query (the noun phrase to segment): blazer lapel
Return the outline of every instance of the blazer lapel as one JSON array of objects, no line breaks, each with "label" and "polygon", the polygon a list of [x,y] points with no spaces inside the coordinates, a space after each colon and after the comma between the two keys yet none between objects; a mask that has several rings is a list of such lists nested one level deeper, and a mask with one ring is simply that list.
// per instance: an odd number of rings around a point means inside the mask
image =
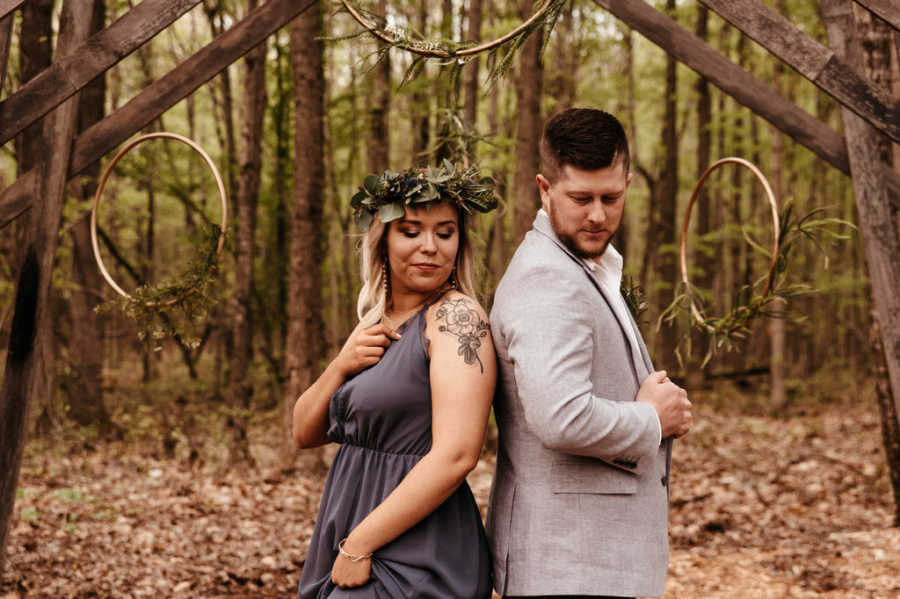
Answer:
[{"label": "blazer lapel", "polygon": [[[633,362],[637,371],[639,365],[643,365],[647,372],[642,376],[638,373],[639,384],[652,370],[652,365],[641,335],[636,323],[628,308],[627,310],[629,321],[624,322],[620,319],[612,301],[597,278],[597,275],[588,268],[581,259],[571,252],[556,235],[548,218],[543,212],[539,211],[533,223],[533,230],[549,238],[567,255],[578,264],[596,289],[607,304],[611,312],[618,323],[627,344],[631,350]],[[639,347],[634,347],[630,340],[626,327],[631,327],[635,334]]]}]

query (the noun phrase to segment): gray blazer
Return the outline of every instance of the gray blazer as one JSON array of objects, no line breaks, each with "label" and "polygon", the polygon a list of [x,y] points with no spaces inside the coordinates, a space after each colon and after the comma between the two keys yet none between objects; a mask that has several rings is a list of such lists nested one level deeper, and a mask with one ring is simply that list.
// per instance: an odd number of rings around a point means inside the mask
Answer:
[{"label": "gray blazer", "polygon": [[[516,252],[497,289],[490,318],[501,374],[493,406],[499,431],[498,455],[487,520],[497,592],[512,595],[586,594],[590,595],[655,596],[662,594],[668,563],[668,479],[672,441],[660,441],[660,423],[652,405],[634,401],[640,384],[653,368],[635,321],[619,322],[595,275],[558,240],[545,213],[541,212]],[[630,347],[624,327],[634,327],[640,347]]]}]

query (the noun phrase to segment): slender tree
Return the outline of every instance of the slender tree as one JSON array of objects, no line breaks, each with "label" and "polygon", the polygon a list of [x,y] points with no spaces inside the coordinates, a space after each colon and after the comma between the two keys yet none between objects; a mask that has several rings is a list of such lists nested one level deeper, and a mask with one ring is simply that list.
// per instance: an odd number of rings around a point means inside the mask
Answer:
[{"label": "slender tree", "polygon": [[311,384],[318,373],[322,346],[321,298],[322,228],[324,182],[323,148],[324,134],[324,79],[321,4],[317,1],[291,23],[291,52],[293,73],[295,117],[293,203],[290,220],[290,246],[288,300],[288,325],[286,345],[286,383],[283,404],[283,420],[285,424],[285,445],[291,447],[288,455],[293,456],[293,446],[289,434],[293,404],[298,396]]},{"label": "slender tree", "polygon": [[[667,55],[666,59],[664,109],[665,110],[661,141],[661,145],[664,156],[664,163],[661,179],[659,202],[655,209],[658,213],[657,223],[661,248],[659,259],[658,280],[658,304],[662,310],[674,301],[674,287],[678,278],[678,270],[675,251],[676,237],[679,154],[679,143],[677,125],[677,63],[671,55]],[[664,324],[660,336],[661,355],[660,364],[671,368],[675,366],[674,351],[678,341],[677,337],[678,333],[673,324]],[[675,0],[667,0],[666,9],[674,14]]]},{"label": "slender tree", "polygon": [[[516,95],[516,124],[514,192],[515,196],[515,234],[514,245],[518,244],[530,228],[536,212],[540,205],[540,196],[535,181],[535,175],[540,168],[538,148],[542,129],[541,98],[543,86],[542,37],[539,32],[535,32],[524,43],[520,49],[518,70],[515,87]],[[519,14],[522,19],[528,19],[534,4],[529,0],[519,0]]]},{"label": "slender tree", "polygon": [[[374,85],[372,101],[370,112],[370,138],[368,146],[368,172],[381,174],[389,166],[390,152],[390,130],[389,123],[391,100],[391,58],[389,49],[382,57],[374,70]],[[385,15],[389,4],[386,0],[379,0],[379,14]]]},{"label": "slender tree", "polygon": [[[263,125],[266,103],[265,74],[265,58],[268,45],[264,42],[247,54],[244,61],[245,73],[242,103],[242,136],[237,193],[235,197],[237,230],[235,281],[232,299],[232,332],[233,346],[230,364],[229,396],[233,414],[231,420],[234,436],[234,459],[249,458],[246,415],[249,410],[254,388],[247,372],[253,361],[253,330],[252,305],[256,218],[261,172]],[[258,0],[248,0],[248,10],[252,11],[258,4]]]},{"label": "slender tree", "polygon": [[[72,243],[72,273],[74,288],[70,295],[71,331],[68,356],[72,374],[67,378],[68,415],[82,426],[95,425],[101,435],[107,435],[112,425],[104,405],[101,381],[104,352],[106,318],[94,310],[101,301],[105,284],[96,265],[91,246],[90,233],[90,214],[87,208],[97,188],[100,163],[96,163],[81,176],[74,187],[75,194],[80,200],[81,212],[69,230]],[[83,131],[103,118],[106,85],[104,76],[100,76],[87,85],[81,92],[78,110],[78,131]],[[105,22],[105,0],[93,0],[93,18],[91,24],[91,33],[102,30]],[[89,347],[97,348],[91,351],[83,351]]]}]

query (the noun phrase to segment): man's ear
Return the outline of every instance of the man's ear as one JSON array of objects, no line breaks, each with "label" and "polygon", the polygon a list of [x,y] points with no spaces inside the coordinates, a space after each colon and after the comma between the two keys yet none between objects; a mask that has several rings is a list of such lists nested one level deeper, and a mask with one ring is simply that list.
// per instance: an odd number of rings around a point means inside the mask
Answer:
[{"label": "man's ear", "polygon": [[630,184],[633,177],[633,173],[631,172],[630,171],[627,175],[626,180],[626,190]]},{"label": "man's ear", "polygon": [[539,189],[542,204],[545,210],[549,209],[548,208],[548,198],[549,194],[550,184],[549,180],[540,173],[536,175],[536,182]]}]

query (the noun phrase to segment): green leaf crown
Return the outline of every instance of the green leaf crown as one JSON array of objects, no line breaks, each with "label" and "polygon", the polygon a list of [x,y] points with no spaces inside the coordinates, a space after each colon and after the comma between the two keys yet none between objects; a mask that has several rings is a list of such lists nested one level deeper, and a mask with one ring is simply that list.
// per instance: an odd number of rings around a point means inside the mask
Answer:
[{"label": "green leaf crown", "polygon": [[360,228],[368,228],[375,215],[384,223],[403,217],[407,206],[415,207],[437,201],[453,203],[462,211],[470,212],[474,210],[485,213],[497,207],[499,201],[493,193],[494,182],[491,178],[481,176],[476,167],[458,168],[445,158],[441,167],[412,168],[399,172],[387,170],[380,176],[370,174],[365,178],[361,187],[351,200],[351,206],[355,212],[355,221]]}]

